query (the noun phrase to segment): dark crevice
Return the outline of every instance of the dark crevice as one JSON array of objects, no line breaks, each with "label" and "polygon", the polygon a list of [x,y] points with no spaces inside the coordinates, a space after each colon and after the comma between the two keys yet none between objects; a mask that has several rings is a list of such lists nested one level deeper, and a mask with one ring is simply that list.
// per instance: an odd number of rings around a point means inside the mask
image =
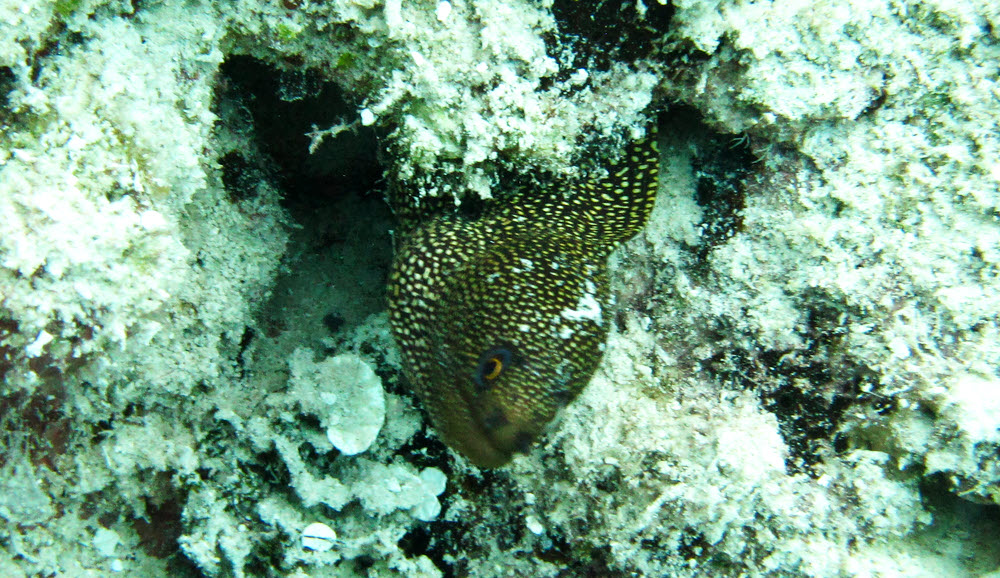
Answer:
[{"label": "dark crevice", "polygon": [[632,62],[649,57],[668,30],[675,10],[671,3],[648,2],[641,3],[630,0],[555,0],[552,9],[558,29],[557,35],[548,39],[551,54],[561,54],[563,47],[570,46],[572,58],[562,63],[559,80],[564,80],[580,68],[591,70],[607,70],[616,62]]},{"label": "dark crevice", "polygon": [[[268,159],[276,174],[286,208],[293,210],[327,204],[349,193],[364,193],[376,189],[383,172],[378,159],[378,139],[374,127],[362,127],[356,124],[334,136],[328,136],[311,153],[309,133],[352,122],[357,116],[356,106],[335,83],[326,81],[313,71],[286,71],[277,69],[251,57],[233,55],[221,67],[223,97],[237,100],[249,114],[254,130],[255,145]],[[233,151],[222,158],[223,177],[231,196],[241,199],[246,193],[237,189],[244,188],[258,175],[245,173],[264,171],[259,161],[240,157],[241,151]]]},{"label": "dark crevice", "polygon": [[801,297],[802,306],[807,312],[801,331],[806,347],[795,351],[729,349],[703,361],[700,368],[722,383],[755,390],[760,397],[763,407],[774,414],[778,421],[779,430],[789,449],[786,465],[791,472],[819,473],[815,466],[831,455],[848,451],[851,447],[850,439],[842,435],[840,430],[849,409],[862,407],[880,416],[896,410],[891,400],[868,392],[876,390],[876,373],[868,367],[852,362],[845,354],[850,325],[860,314],[830,295],[814,290]]}]

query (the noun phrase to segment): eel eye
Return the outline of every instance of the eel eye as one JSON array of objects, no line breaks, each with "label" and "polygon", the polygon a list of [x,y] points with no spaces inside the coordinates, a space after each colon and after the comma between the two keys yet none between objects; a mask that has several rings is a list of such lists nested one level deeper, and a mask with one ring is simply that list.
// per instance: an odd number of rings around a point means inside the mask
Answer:
[{"label": "eel eye", "polygon": [[500,375],[503,368],[503,362],[498,356],[492,356],[487,362],[484,368],[485,374],[483,377],[486,380],[491,381]]},{"label": "eel eye", "polygon": [[480,357],[475,376],[475,381],[480,391],[491,388],[491,382],[497,379],[511,363],[512,355],[510,351],[504,348],[493,348],[488,350]]}]

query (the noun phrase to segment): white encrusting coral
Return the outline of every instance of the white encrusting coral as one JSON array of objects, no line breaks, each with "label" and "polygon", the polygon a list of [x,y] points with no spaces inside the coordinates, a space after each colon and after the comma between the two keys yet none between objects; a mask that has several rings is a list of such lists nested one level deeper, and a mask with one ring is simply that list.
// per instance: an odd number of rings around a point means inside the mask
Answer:
[{"label": "white encrusting coral", "polygon": [[317,363],[312,361],[313,351],[306,349],[296,349],[289,360],[291,372],[290,383],[292,395],[299,401],[301,409],[319,417],[331,444],[344,454],[354,455],[369,449],[385,422],[385,398],[381,381],[371,368],[363,359],[351,354],[342,354]]}]

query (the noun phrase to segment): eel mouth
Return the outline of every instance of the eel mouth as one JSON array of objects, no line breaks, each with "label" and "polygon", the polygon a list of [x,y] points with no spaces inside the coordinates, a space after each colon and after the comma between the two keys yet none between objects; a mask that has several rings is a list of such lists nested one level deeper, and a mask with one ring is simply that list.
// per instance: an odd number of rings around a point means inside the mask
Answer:
[{"label": "eel mouth", "polygon": [[489,468],[497,467],[510,461],[515,453],[528,453],[532,444],[537,437],[537,432],[531,431],[530,424],[520,424],[509,420],[501,409],[493,408],[483,417],[479,416],[475,410],[470,408],[473,415],[474,429],[477,433],[475,455],[471,453],[465,453],[477,466]]},{"label": "eel mouth", "polygon": [[504,446],[502,439],[496,437],[497,429],[510,426],[499,409],[489,412],[485,418],[474,403],[470,403],[464,391],[457,388],[452,391],[454,397],[448,405],[449,411],[431,414],[433,425],[439,435],[446,444],[461,454],[479,468],[497,468],[510,461],[513,452]]},{"label": "eel mouth", "polygon": [[462,419],[452,419],[438,429],[448,443],[478,467],[488,469],[500,467],[509,462],[515,453],[527,453],[536,436],[521,425],[510,422],[499,408],[493,408],[482,418],[474,408],[467,405],[464,409]]},{"label": "eel mouth", "polygon": [[496,468],[507,464],[513,456],[513,452],[506,449],[493,438],[489,431],[482,424],[470,424],[474,428],[468,433],[473,434],[453,439],[454,446],[477,467],[488,469]]},{"label": "eel mouth", "polygon": [[515,453],[527,453],[542,429],[536,421],[537,417],[530,412],[519,413],[490,398],[488,391],[477,390],[472,383],[456,382],[451,395],[451,411],[437,415],[435,426],[447,444],[456,450],[478,467],[488,469],[500,467],[508,463]]}]

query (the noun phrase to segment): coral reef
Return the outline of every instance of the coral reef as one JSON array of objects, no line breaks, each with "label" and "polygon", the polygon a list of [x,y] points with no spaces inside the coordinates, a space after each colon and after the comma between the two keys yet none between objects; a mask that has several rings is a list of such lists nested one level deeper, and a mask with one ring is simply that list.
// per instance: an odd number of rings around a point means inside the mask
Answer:
[{"label": "coral reef", "polygon": [[[386,0],[186,2],[35,0],[0,4],[0,515],[0,574],[7,576],[389,575],[425,576],[572,575],[983,575],[1000,570],[1000,508],[1000,275],[1000,140],[994,127],[1000,104],[1000,9],[980,0],[831,2]],[[419,211],[505,201],[499,193],[549,179],[587,175],[641,132],[653,109],[660,111],[661,188],[648,228],[610,257],[614,329],[594,379],[534,450],[496,471],[482,472],[440,444],[404,381],[400,353],[390,337],[384,294],[396,225],[382,197],[391,194]]]}]

